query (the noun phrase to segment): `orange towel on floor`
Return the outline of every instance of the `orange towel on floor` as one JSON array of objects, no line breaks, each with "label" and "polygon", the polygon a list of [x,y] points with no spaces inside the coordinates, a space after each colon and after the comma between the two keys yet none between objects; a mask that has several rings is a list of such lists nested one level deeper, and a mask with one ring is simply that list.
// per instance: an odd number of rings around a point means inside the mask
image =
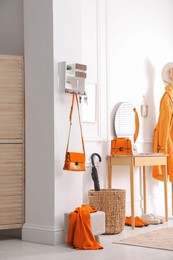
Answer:
[{"label": "orange towel on floor", "polygon": [[80,207],[78,207],[74,210],[75,211],[70,213],[69,218],[68,228],[67,243],[68,246],[71,246],[77,249],[103,249],[103,248],[95,239],[92,233],[91,228],[90,217],[90,213],[98,211],[88,205],[84,204]]}]

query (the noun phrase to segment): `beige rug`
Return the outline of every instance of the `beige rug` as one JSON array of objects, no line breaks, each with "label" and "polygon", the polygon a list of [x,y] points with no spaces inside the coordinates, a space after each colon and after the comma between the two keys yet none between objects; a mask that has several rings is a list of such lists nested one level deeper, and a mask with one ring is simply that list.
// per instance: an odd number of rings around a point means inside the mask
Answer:
[{"label": "beige rug", "polygon": [[114,242],[112,243],[129,245],[138,246],[152,248],[167,250],[173,250],[173,227],[168,227],[170,228],[164,228],[140,234],[125,238],[122,239]]}]

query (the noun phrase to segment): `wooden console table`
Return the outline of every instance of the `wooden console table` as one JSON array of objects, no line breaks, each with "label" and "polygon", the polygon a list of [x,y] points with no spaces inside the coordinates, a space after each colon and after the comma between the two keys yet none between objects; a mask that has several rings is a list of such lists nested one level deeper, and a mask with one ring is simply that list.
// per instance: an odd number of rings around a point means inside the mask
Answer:
[{"label": "wooden console table", "polygon": [[168,193],[167,184],[168,180],[167,169],[167,155],[163,154],[156,153],[150,154],[143,154],[129,155],[125,155],[107,156],[108,162],[108,188],[112,188],[112,166],[129,166],[130,174],[130,187],[131,207],[132,227],[133,230],[135,226],[134,209],[134,167],[139,166],[143,168],[143,180],[144,210],[144,214],[146,214],[146,167],[149,166],[163,165],[164,167],[164,192],[165,212],[165,220],[168,221]]}]

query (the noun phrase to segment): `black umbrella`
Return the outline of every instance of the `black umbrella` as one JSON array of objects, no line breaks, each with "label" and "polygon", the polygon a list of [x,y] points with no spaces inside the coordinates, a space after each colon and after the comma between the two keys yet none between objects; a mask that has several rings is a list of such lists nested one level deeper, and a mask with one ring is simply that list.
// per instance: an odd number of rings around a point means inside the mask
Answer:
[{"label": "black umbrella", "polygon": [[96,155],[99,159],[99,162],[101,162],[101,157],[98,153],[94,153],[91,155],[92,169],[92,173],[91,171],[92,178],[94,182],[94,187],[96,191],[99,191],[100,190],[100,186],[98,176],[97,170],[94,163],[94,158]]}]

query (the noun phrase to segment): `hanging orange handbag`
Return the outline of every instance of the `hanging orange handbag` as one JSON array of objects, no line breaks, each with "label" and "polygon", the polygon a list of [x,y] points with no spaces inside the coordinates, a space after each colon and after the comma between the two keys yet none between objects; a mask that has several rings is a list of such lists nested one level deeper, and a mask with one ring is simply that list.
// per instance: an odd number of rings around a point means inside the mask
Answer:
[{"label": "hanging orange handbag", "polygon": [[[72,103],[70,113],[70,123],[68,139],[66,150],[64,167],[63,168],[64,170],[73,171],[85,171],[85,150],[83,136],[82,131],[82,127],[81,122],[79,109],[78,98],[76,93],[72,93]],[[80,124],[81,136],[82,143],[83,153],[75,152],[70,152],[68,151],[70,136],[71,129],[72,123],[72,116],[74,104],[75,99],[76,100],[78,113],[79,123]]]}]

